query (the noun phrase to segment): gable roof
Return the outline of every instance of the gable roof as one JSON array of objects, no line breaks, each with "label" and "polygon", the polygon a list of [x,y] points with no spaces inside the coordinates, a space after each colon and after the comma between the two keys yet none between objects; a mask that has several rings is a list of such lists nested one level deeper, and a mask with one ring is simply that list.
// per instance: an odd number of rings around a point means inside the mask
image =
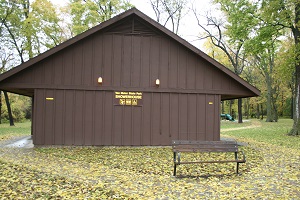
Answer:
[{"label": "gable roof", "polygon": [[162,34],[166,35],[187,48],[213,65],[226,74],[230,77],[238,82],[254,94],[252,96],[256,96],[260,95],[260,91],[256,88],[248,83],[244,80],[238,76],[226,67],[215,60],[188,42],[172,32],[135,8],[133,8],[104,22],[90,29],[85,32],[74,37],[47,51],[39,55],[16,67],[0,75],[0,83],[5,80],[12,76],[37,63],[58,52],[80,41],[93,34],[117,23],[133,15],[137,16],[151,26],[156,30]]}]

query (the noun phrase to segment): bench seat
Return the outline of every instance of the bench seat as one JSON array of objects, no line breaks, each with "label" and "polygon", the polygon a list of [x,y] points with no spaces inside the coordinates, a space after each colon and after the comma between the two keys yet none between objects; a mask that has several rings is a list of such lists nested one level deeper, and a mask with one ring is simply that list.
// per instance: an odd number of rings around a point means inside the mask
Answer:
[{"label": "bench seat", "polygon": [[[200,141],[180,140],[173,140],[172,143],[172,147],[174,159],[174,170],[173,175],[176,176],[176,171],[177,165],[185,164],[206,163],[228,163],[233,162],[237,163],[236,172],[238,175],[239,171],[239,163],[245,163],[246,159],[245,155],[243,151],[239,151],[237,142],[235,141]],[[199,161],[186,161],[182,162],[181,159],[181,153],[200,153],[203,152],[214,152],[219,153],[226,152],[230,152],[234,153],[234,159],[225,160],[221,160]],[[239,156],[241,153],[242,157],[240,158]]]}]

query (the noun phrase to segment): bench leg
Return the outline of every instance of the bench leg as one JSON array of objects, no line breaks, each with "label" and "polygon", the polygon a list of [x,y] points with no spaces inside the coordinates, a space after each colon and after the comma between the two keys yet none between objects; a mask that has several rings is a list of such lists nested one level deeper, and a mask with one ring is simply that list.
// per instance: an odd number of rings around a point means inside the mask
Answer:
[{"label": "bench leg", "polygon": [[176,153],[175,151],[173,155],[174,157],[174,167],[173,176],[176,176],[176,165],[177,167],[176,162]]},{"label": "bench leg", "polygon": [[[238,174],[239,168],[239,162],[237,162],[236,174]],[[238,160],[238,154],[239,153],[235,152],[235,159]]]},{"label": "bench leg", "polygon": [[173,176],[176,176],[176,166],[178,165],[174,164],[174,169]]}]

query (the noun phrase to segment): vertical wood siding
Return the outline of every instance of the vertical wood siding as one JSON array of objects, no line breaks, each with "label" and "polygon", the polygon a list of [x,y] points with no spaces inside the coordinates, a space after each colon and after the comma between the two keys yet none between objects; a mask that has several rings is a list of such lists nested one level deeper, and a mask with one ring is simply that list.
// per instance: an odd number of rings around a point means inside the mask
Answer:
[{"label": "vertical wood siding", "polygon": [[[210,63],[206,61],[178,43],[174,43],[172,39],[161,36],[128,35],[116,34],[107,34],[103,33],[94,35],[69,47],[31,67],[22,72],[22,76],[18,76],[11,80],[13,84],[21,84],[25,88],[46,88],[51,89],[55,88],[64,89],[68,89],[77,88],[89,90],[105,90],[113,88],[117,90],[124,88],[137,90],[146,89],[155,89],[155,81],[157,78],[161,80],[160,90],[182,90],[191,90],[195,93],[207,93],[222,94],[225,92],[228,94],[245,94],[245,88]],[[100,88],[97,80],[100,75],[103,79],[103,83]]]},{"label": "vertical wood siding", "polygon": [[[207,140],[219,140],[219,108],[220,97],[219,95],[183,94],[169,93],[143,93],[143,106],[124,106],[114,105],[114,96],[113,92],[98,91],[80,91],[58,90],[49,90],[39,89],[35,91],[34,130],[34,143],[40,145],[137,145],[170,145],[172,139]],[[53,100],[48,100],[45,98],[53,98]]]},{"label": "vertical wood siding", "polygon": [[[61,145],[170,145],[171,139],[196,140],[219,140],[220,135],[219,110],[222,92],[244,93],[244,88],[224,73],[211,64],[172,39],[156,32],[138,21],[129,20],[106,31],[92,35],[68,47],[38,63],[22,72],[22,76],[18,76],[12,79],[12,83],[21,83],[23,88],[36,88],[34,94],[34,143],[44,145],[56,144]],[[114,105],[114,91],[124,91],[143,91],[143,106],[124,106]],[[161,85],[156,88],[155,79],[160,79]],[[101,86],[96,81],[101,75],[103,82]],[[45,100],[49,97],[54,100]]]}]

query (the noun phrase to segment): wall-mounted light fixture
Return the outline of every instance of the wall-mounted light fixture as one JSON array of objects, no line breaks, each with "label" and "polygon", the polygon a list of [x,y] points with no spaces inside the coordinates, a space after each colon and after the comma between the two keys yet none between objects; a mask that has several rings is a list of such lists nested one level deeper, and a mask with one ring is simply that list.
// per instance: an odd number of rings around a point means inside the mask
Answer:
[{"label": "wall-mounted light fixture", "polygon": [[157,78],[155,82],[156,86],[159,86],[160,84],[160,80],[158,79]]},{"label": "wall-mounted light fixture", "polygon": [[102,77],[99,77],[98,79],[98,83],[101,84],[102,84],[102,80],[103,82]]}]

